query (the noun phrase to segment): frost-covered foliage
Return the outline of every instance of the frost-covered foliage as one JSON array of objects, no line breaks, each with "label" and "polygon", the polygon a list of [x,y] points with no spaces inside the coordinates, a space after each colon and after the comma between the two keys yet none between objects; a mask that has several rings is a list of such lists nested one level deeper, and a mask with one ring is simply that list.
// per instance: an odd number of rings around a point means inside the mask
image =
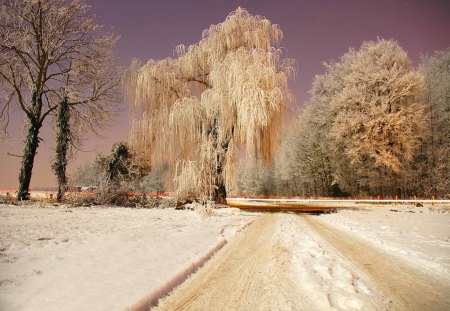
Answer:
[{"label": "frost-covered foliage", "polygon": [[152,167],[151,171],[150,172],[147,176],[143,177],[139,184],[139,190],[148,193],[148,192],[157,193],[162,193],[165,191],[164,174],[165,168],[163,167]]},{"label": "frost-covered foliage", "polygon": [[[333,142],[333,158],[340,164],[345,163],[336,168],[337,179],[348,186],[369,187],[382,187],[388,179],[395,179],[397,174],[412,160],[418,145],[419,139],[426,130],[425,117],[425,107],[422,103],[424,87],[422,76],[414,71],[407,55],[395,41],[378,40],[377,42],[365,42],[359,51],[350,51],[342,57],[340,63],[327,64],[328,72],[327,76],[336,83],[336,92],[329,97],[332,108],[333,120],[329,137]],[[349,172],[349,167],[358,177],[358,185],[349,185],[346,178]]]},{"label": "frost-covered foliage", "polygon": [[358,51],[351,49],[336,62],[325,64],[327,72],[316,77],[311,90],[311,101],[302,112],[288,134],[281,154],[277,162],[280,182],[289,184],[298,194],[317,195],[338,195],[345,191],[355,194],[394,194],[401,188],[405,172],[409,170],[420,145],[427,132],[426,120],[427,116],[423,102],[424,82],[422,75],[414,70],[407,55],[394,40],[379,40],[375,42],[365,42]]},{"label": "frost-covered foliage", "polygon": [[288,195],[331,195],[332,184],[333,180],[333,166],[330,157],[329,145],[327,144],[326,131],[329,127],[322,113],[326,111],[319,103],[315,105],[308,104],[292,124],[288,131],[284,140],[279,154],[275,161],[275,170],[277,173],[278,193]]},{"label": "frost-covered foliage", "polygon": [[446,50],[436,52],[433,56],[427,57],[423,57],[419,70],[424,75],[426,84],[426,92],[425,101],[429,117],[427,121],[430,129],[430,134],[429,139],[425,140],[418,162],[422,159],[421,167],[417,168],[423,173],[419,176],[424,193],[429,195],[450,196],[450,47]]},{"label": "frost-covered foliage", "polygon": [[129,150],[128,146],[123,143],[118,143],[113,146],[111,154],[105,157],[99,156],[96,161],[100,169],[100,173],[98,178],[97,195],[103,203],[120,203],[118,201],[127,199],[127,192],[134,190],[144,177],[148,175],[150,171],[150,167],[140,163],[139,158],[134,156]]},{"label": "frost-covered foliage", "polygon": [[237,193],[241,195],[271,195],[276,194],[275,183],[273,173],[273,166],[269,163],[265,163],[262,159],[257,160],[252,157],[250,157],[238,165],[237,182]]},{"label": "frost-covered foliage", "polygon": [[72,173],[69,177],[69,186],[75,189],[82,187],[94,187],[98,185],[99,181],[99,177],[101,174],[101,169],[99,165],[96,161],[93,161],[77,167]]},{"label": "frost-covered foliage", "polygon": [[74,187],[91,187],[95,190],[97,203],[104,204],[104,203],[123,204],[128,200],[128,193],[134,191],[143,191],[150,181],[155,176],[150,176],[150,167],[129,151],[128,145],[122,143],[118,143],[113,146],[110,155],[106,156],[99,155],[94,161],[78,168],[70,179],[70,184]]},{"label": "frost-covered foliage", "polygon": [[124,78],[124,86],[132,100],[133,107],[140,107],[143,112],[142,120],[135,123],[130,140],[132,148],[151,162],[166,161],[168,157],[177,162],[175,184],[179,189],[178,194],[222,201],[226,195],[225,184],[230,184],[235,171],[235,146],[245,145],[248,151],[255,152],[266,158],[270,158],[274,152],[277,139],[283,124],[284,113],[289,102],[288,78],[294,74],[293,61],[281,58],[281,50],[275,48],[282,38],[280,27],[263,17],[250,15],[245,9],[239,8],[228,16],[224,22],[211,26],[203,32],[201,42],[187,47],[182,45],[177,47],[177,57],[158,61],[152,60],[143,65],[135,60]]},{"label": "frost-covered foliage", "polygon": [[[312,89],[312,101],[328,101],[330,106],[331,126],[327,135],[331,145],[332,158],[336,163],[335,176],[339,183],[353,192],[366,192],[373,188],[383,192],[382,188],[388,186],[395,187],[396,175],[406,168],[405,166],[412,161],[421,137],[426,130],[425,117],[425,107],[422,103],[424,84],[422,76],[413,69],[406,53],[394,40],[379,40],[375,42],[365,42],[358,51],[351,50],[342,57],[339,62],[327,64],[327,73],[317,79]],[[320,83],[322,79],[330,86],[325,93]],[[348,176],[354,176],[358,179],[355,184]]]}]

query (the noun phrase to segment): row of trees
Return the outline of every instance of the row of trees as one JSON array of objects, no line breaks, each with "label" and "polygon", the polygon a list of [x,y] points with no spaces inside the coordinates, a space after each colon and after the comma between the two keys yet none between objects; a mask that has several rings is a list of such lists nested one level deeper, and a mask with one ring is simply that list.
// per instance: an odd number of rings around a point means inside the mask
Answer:
[{"label": "row of trees", "polygon": [[450,195],[450,48],[444,51],[436,52],[432,57],[423,57],[419,70],[424,76],[427,89],[426,90],[424,101],[428,114],[428,118],[427,122],[429,134],[429,138],[423,141],[416,158],[415,174],[411,174],[411,180],[419,184],[418,191],[428,194]]},{"label": "row of trees", "polygon": [[59,182],[58,199],[61,199],[67,184],[66,167],[71,148],[79,146],[82,137],[88,131],[96,131],[110,121],[116,112],[120,87],[121,74],[113,53],[118,38],[114,35],[102,32],[100,27],[96,25],[89,7],[81,0],[62,1],[56,0],[6,0],[0,2],[0,70],[1,104],[0,117],[6,132],[9,124],[10,111],[18,108],[24,113],[26,135],[19,179],[18,200],[27,199],[29,190],[35,156],[40,142],[39,133],[46,120],[50,119],[55,124],[57,140],[55,162],[52,166]]},{"label": "row of trees", "polygon": [[[242,192],[260,194],[332,195],[355,194],[390,194],[445,195],[449,193],[450,119],[450,51],[424,58],[418,71],[414,69],[406,53],[394,41],[384,40],[364,43],[359,50],[350,50],[337,62],[326,64],[326,73],[316,77],[311,90],[311,99],[289,129],[278,153],[277,147],[285,128],[286,114],[291,98],[287,82],[295,73],[295,61],[283,57],[277,46],[283,36],[279,26],[260,16],[254,16],[240,7],[222,22],[204,31],[200,42],[188,47],[178,46],[176,57],[142,64],[136,59],[122,77],[113,53],[118,37],[101,31],[87,5],[81,0],[5,0],[0,3],[0,53],[1,119],[7,129],[10,111],[16,107],[25,114],[26,137],[19,180],[19,199],[27,199],[35,155],[40,141],[39,133],[46,119],[53,121],[56,131],[56,159],[53,167],[59,183],[58,199],[62,198],[67,185],[66,172],[68,157],[73,147],[77,147],[87,130],[95,131],[109,122],[116,112],[121,78],[133,108],[142,112],[142,118],[136,121],[128,143],[116,146],[111,156],[98,158],[95,164],[99,172],[96,183],[105,184],[108,191],[127,183],[156,183],[149,173],[150,167],[163,167],[171,169],[168,186],[176,189],[179,200],[210,199],[223,203],[229,188],[235,185],[236,170],[239,170],[237,185]],[[244,154],[238,150],[245,150],[249,159],[258,159],[238,166],[238,159]]]},{"label": "row of trees", "polygon": [[[325,64],[326,73],[316,77],[310,92],[310,100],[288,130],[280,152],[272,165],[266,168],[260,163],[259,171],[253,168],[257,164],[245,165],[239,180],[239,193],[260,194],[266,189],[274,189],[270,194],[310,195],[323,196],[356,195],[404,195],[449,196],[450,189],[450,49],[423,58],[417,71],[412,67],[406,53],[392,39],[364,43],[359,50],[350,50],[337,62]],[[251,182],[253,187],[245,187]]]}]

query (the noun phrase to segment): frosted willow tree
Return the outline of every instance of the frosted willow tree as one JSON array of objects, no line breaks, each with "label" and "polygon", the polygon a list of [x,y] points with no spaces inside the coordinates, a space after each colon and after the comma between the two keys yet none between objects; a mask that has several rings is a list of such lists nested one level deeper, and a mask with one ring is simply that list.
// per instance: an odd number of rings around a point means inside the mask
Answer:
[{"label": "frosted willow tree", "polygon": [[[56,0],[6,0],[0,2],[0,84],[2,88],[0,95],[0,121],[7,127],[9,123],[10,111],[18,108],[24,113],[26,135],[19,179],[18,199],[27,199],[35,156],[40,141],[39,134],[45,120],[54,116],[60,103],[66,102],[72,121],[71,131],[81,133],[88,129],[95,130],[109,121],[116,110],[117,96],[120,83],[120,75],[112,53],[117,41],[117,36],[101,33],[99,26],[95,24],[88,6],[81,0],[60,1]],[[55,165],[60,166],[59,173],[65,172],[65,161]]]},{"label": "frosted willow tree", "polygon": [[274,152],[278,135],[281,131],[285,111],[290,99],[288,80],[294,73],[293,60],[282,59],[280,49],[274,48],[283,37],[279,26],[262,17],[249,14],[245,9],[239,8],[228,16],[224,22],[212,26],[203,32],[201,41],[188,47],[181,45],[176,48],[177,57],[157,61],[151,60],[142,66],[134,61],[124,79],[126,89],[132,100],[133,107],[142,107],[143,119],[135,124],[130,140],[133,148],[152,162],[159,161],[167,155],[176,160],[175,184],[178,196],[186,198],[211,199],[223,203],[226,196],[226,186],[233,175],[235,147],[245,145],[248,152],[253,152],[269,159]]},{"label": "frosted willow tree", "polygon": [[450,47],[446,50],[437,52],[432,56],[423,58],[419,70],[424,75],[426,84],[426,91],[425,102],[427,107],[429,119],[430,135],[429,139],[424,144],[424,153],[426,160],[422,165],[425,170],[420,178],[423,184],[424,193],[428,195],[433,195],[444,196],[450,194]]},{"label": "frosted willow tree", "polygon": [[[350,50],[336,63],[327,64],[327,74],[316,77],[330,87],[325,91],[319,82],[313,85],[312,93],[315,100],[328,101],[331,108],[329,138],[332,143],[332,156],[336,164],[335,176],[350,191],[359,193],[370,192],[384,193],[396,191],[398,174],[402,172],[413,159],[421,138],[426,131],[426,121],[425,107],[422,102],[423,98],[424,84],[422,76],[413,69],[407,55],[394,40],[379,40],[375,42],[365,42],[358,51]],[[347,177],[353,175],[357,178],[356,183]]]}]

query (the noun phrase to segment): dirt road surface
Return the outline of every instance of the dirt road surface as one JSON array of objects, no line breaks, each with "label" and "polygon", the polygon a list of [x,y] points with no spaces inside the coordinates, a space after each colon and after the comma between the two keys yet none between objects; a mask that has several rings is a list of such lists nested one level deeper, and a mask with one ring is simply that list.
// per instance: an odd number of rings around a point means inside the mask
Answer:
[{"label": "dirt road surface", "polygon": [[320,222],[315,216],[302,215],[309,225],[335,248],[357,266],[368,273],[375,282],[377,289],[382,291],[389,302],[389,309],[396,310],[449,310],[450,306],[450,286],[435,276],[430,275],[414,268],[380,249],[366,243],[357,237]]},{"label": "dirt road surface", "polygon": [[292,278],[288,268],[291,256],[290,251],[274,244],[274,234],[277,227],[282,225],[276,216],[268,214],[259,218],[246,230],[244,234],[228,245],[212,260],[208,264],[179,287],[172,295],[160,302],[159,306],[155,310],[269,310],[278,310],[282,305],[284,309],[305,309],[308,305],[308,298],[298,291],[298,287]]},{"label": "dirt road surface", "polygon": [[279,233],[293,225],[306,227],[316,232],[330,249],[338,252],[372,280],[375,287],[374,291],[381,291],[384,297],[383,302],[371,309],[380,310],[448,310],[450,306],[450,289],[448,284],[425,273],[408,266],[394,257],[350,234],[341,231],[323,223],[315,216],[291,214],[288,218],[279,214],[266,214],[257,219],[244,233],[228,245],[200,270],[180,286],[170,295],[160,301],[158,307],[151,310],[317,310],[328,309],[337,310],[341,308],[324,308],[308,294],[308,285],[301,282],[293,274],[293,250],[280,244]]}]

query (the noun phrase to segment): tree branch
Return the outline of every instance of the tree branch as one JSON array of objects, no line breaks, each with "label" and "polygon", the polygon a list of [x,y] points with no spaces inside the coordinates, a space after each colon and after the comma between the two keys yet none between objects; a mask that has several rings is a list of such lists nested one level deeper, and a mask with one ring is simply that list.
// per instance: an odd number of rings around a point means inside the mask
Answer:
[{"label": "tree branch", "polygon": [[7,154],[7,155],[15,157],[23,158],[23,156],[9,153],[8,151]]}]

